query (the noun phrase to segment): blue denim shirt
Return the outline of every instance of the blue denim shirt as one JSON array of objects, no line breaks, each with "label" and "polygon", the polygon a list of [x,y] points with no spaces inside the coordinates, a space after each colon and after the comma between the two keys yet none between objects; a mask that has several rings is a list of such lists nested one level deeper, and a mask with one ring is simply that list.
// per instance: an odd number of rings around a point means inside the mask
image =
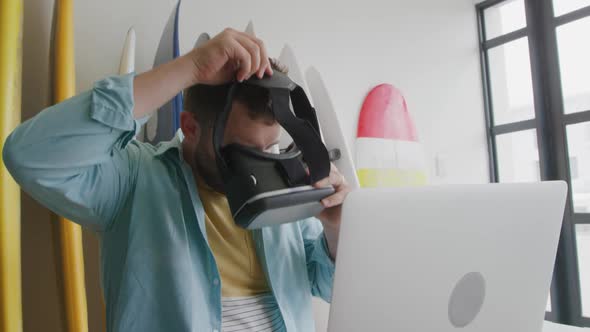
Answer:
[{"label": "blue denim shirt", "polygon": [[[219,272],[207,240],[203,207],[198,194],[191,169],[184,161],[180,150],[182,138],[179,134],[171,141],[154,146],[132,140],[141,123],[133,119],[133,75],[110,78],[97,82],[91,90],[45,110],[19,126],[5,142],[3,156],[6,166],[24,191],[56,213],[97,232],[101,248],[101,278],[106,302],[108,331],[193,331],[219,331],[221,327],[221,289]],[[312,294],[330,301],[334,269],[334,265],[328,253],[321,223],[313,218],[253,232],[256,249],[281,312],[287,331],[314,331],[311,301]]]}]

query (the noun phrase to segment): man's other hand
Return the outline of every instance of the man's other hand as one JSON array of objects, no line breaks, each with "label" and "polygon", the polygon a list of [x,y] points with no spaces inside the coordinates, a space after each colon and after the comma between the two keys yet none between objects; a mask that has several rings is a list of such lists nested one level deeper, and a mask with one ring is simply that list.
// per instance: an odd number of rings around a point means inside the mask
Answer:
[{"label": "man's other hand", "polygon": [[325,209],[317,216],[322,222],[325,228],[330,228],[339,227],[342,205],[346,197],[351,190],[350,186],[344,177],[332,162],[331,167],[330,175],[326,178],[316,183],[314,186],[318,188],[330,186],[334,186],[335,193],[325,198],[321,201]]}]

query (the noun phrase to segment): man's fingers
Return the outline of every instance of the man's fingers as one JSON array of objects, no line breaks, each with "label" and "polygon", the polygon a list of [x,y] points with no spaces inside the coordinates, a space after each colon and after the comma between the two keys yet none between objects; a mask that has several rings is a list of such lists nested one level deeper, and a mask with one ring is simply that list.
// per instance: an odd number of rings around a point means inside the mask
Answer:
[{"label": "man's fingers", "polygon": [[261,79],[265,74],[272,75],[272,69],[265,45],[261,40],[247,33],[234,30],[229,28],[224,31],[224,36],[233,42],[231,43],[230,60],[235,66],[237,71],[236,78],[240,82],[249,78],[253,75],[257,75]]},{"label": "man's fingers", "polygon": [[330,175],[326,178],[319,181],[314,185],[317,188],[325,187],[331,185],[333,186],[336,192],[330,196],[321,200],[325,208],[336,206],[341,204],[350,191],[350,189],[346,180],[335,165],[331,163],[331,170]]},{"label": "man's fingers", "polygon": [[330,174],[330,181],[332,185],[336,188],[338,188],[344,184],[346,183],[346,181],[344,177],[338,170],[334,168]]},{"label": "man's fingers", "polygon": [[263,41],[255,36],[251,35],[245,32],[243,36],[249,39],[258,46],[259,53],[260,59],[259,66],[254,68],[252,74],[256,74],[261,79],[265,74],[270,75],[274,74],[272,68],[266,47]]},{"label": "man's fingers", "polygon": [[244,80],[249,76],[251,65],[251,60],[252,62],[251,56],[247,49],[242,46],[238,41],[234,41],[231,47],[233,48],[233,56],[231,60],[235,64],[237,68],[236,79],[240,82]]},{"label": "man's fingers", "polygon": [[321,201],[324,207],[328,208],[339,205],[343,203],[348,193],[348,191],[339,191],[334,194],[325,198]]},{"label": "man's fingers", "polygon": [[314,184],[314,187],[319,188],[326,187],[330,185],[330,181],[329,177],[328,177],[319,181]]},{"label": "man's fingers", "polygon": [[322,200],[322,204],[327,208],[339,205],[343,203],[346,197],[350,192],[351,190],[347,183],[345,179],[341,176],[342,180],[340,180],[340,185],[334,185],[336,192],[332,195]]},{"label": "man's fingers", "polygon": [[335,189],[337,189],[341,186],[345,184],[347,184],[346,180],[343,175],[339,172],[338,168],[332,163],[331,166],[331,170],[329,176],[315,183],[314,186],[318,188],[325,187],[331,185],[335,187]]},{"label": "man's fingers", "polygon": [[264,74],[272,75],[272,69],[266,48],[266,47],[263,41],[255,36],[244,32],[245,37],[250,39],[254,43],[258,46],[259,53],[260,59],[259,66],[252,69],[256,71],[251,74],[256,74],[259,78],[263,78]]},{"label": "man's fingers", "polygon": [[346,180],[343,175],[339,172],[338,168],[332,163],[331,166],[331,171],[329,177],[330,184],[332,185],[337,189],[343,185],[346,184]]},{"label": "man's fingers", "polygon": [[272,75],[272,69],[270,61],[267,52],[266,48],[262,40],[256,38],[256,41],[260,49],[261,55],[261,60],[260,67],[257,73],[257,74],[259,78],[263,78],[265,74]]},{"label": "man's fingers", "polygon": [[251,36],[244,33],[242,33],[236,36],[236,40],[247,50],[250,56],[251,61],[250,66],[247,77],[242,79],[246,79],[258,72],[261,64],[261,51],[259,46]]}]

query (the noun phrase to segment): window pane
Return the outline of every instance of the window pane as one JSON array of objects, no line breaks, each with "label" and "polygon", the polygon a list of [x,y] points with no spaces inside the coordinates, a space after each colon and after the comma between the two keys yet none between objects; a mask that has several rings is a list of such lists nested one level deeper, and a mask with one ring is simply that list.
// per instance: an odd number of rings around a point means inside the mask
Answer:
[{"label": "window pane", "polygon": [[590,5],[590,0],[553,0],[554,13],[556,17],[561,15]]},{"label": "window pane", "polygon": [[492,39],[499,36],[522,28],[526,26],[526,18],[524,4],[524,0],[512,0],[510,1],[505,1],[489,8],[484,10],[484,14],[486,39]]},{"label": "window pane", "polygon": [[536,133],[534,129],[524,131],[496,136],[496,142],[498,165],[499,182],[532,182],[540,180],[540,172]]},{"label": "window pane", "polygon": [[576,225],[576,232],[577,252],[579,268],[579,272],[582,308],[582,314],[586,317],[590,317],[590,225]]},{"label": "window pane", "polygon": [[586,18],[564,25],[557,27],[557,36],[561,77],[564,101],[564,105],[565,113],[571,113],[590,110],[590,60],[590,44],[588,41],[588,31],[590,31],[590,18]]},{"label": "window pane", "polygon": [[572,187],[574,211],[578,213],[590,213],[590,122],[586,122],[567,126],[567,136],[570,167],[570,174],[572,182]]},{"label": "window pane", "polygon": [[522,38],[515,41],[488,50],[489,68],[494,125],[509,123],[534,118],[533,96],[528,43],[528,38]]}]

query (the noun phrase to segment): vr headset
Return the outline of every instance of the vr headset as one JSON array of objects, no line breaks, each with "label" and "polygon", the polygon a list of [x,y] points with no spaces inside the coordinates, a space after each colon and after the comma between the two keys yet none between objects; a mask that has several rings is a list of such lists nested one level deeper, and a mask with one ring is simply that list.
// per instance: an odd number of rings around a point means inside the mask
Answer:
[{"label": "vr headset", "polygon": [[[334,187],[314,188],[312,184],[328,176],[331,168],[329,153],[320,137],[317,117],[303,89],[295,83],[285,74],[276,71],[272,76],[261,79],[254,77],[241,83],[231,83],[223,111],[217,115],[213,131],[213,141],[217,165],[224,183],[224,188],[235,223],[246,229],[256,229],[267,226],[272,226],[304,219],[318,214],[324,209],[320,200],[334,193]],[[272,111],[277,122],[291,135],[293,142],[289,147],[277,154],[264,152],[238,144],[222,145],[226,123],[232,110],[234,96],[240,85],[248,85],[257,86],[268,90]],[[291,112],[290,101],[293,107]]]}]

